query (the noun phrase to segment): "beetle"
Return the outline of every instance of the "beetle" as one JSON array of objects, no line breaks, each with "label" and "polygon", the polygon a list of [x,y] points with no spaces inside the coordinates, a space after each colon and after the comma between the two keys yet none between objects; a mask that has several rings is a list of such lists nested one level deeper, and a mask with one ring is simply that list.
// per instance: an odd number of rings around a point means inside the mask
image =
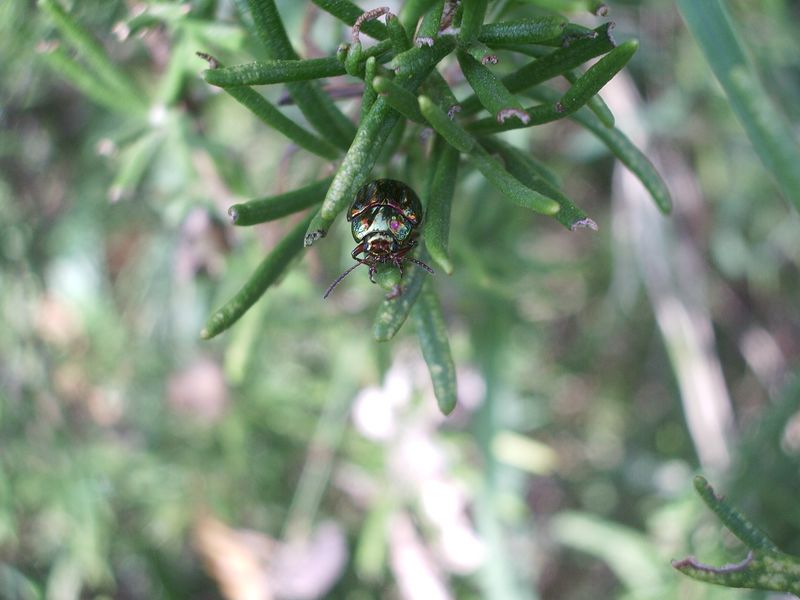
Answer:
[{"label": "beetle", "polygon": [[333,290],[349,273],[362,264],[369,267],[370,280],[375,283],[374,275],[379,264],[387,263],[399,268],[402,276],[402,266],[404,262],[412,262],[432,274],[433,270],[425,263],[407,255],[418,243],[419,230],[423,217],[422,205],[416,193],[407,185],[400,181],[389,179],[377,179],[366,184],[359,189],[347,213],[347,221],[351,223],[352,235],[357,244],[350,256],[358,262],[340,275],[330,286],[323,297],[328,297]]}]

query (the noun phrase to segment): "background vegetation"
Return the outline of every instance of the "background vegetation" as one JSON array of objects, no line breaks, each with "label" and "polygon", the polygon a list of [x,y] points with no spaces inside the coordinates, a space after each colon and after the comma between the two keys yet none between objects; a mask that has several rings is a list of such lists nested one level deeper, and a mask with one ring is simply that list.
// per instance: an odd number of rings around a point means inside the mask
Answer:
[{"label": "background vegetation", "polygon": [[[229,1],[144,4],[83,0],[70,8],[137,85],[123,107],[65,81],[52,21],[34,3],[15,0],[0,5],[0,466],[0,598],[392,598],[757,598],[764,593],[706,586],[673,571],[669,561],[692,553],[712,564],[739,561],[746,553],[694,496],[692,475],[701,471],[788,552],[800,554],[798,487],[800,472],[800,387],[792,377],[800,354],[800,223],[786,178],[765,168],[675,5],[654,1],[609,3],[617,39],[639,38],[640,51],[602,93],[622,129],[653,159],[673,194],[674,214],[661,217],[640,187],[587,132],[566,120],[508,136],[560,175],[565,190],[598,223],[599,231],[568,232],[553,221],[508,205],[476,174],[458,180],[450,245],[456,272],[436,275],[459,377],[459,406],[449,418],[439,414],[412,329],[406,326],[389,345],[372,341],[371,322],[384,293],[356,272],[324,303],[321,293],[348,263],[352,242],[341,221],[232,330],[208,343],[197,338],[209,312],[230,296],[291,224],[283,222],[234,231],[224,214],[233,202],[294,189],[324,172],[325,161],[294,151],[235,102],[201,80],[200,49],[234,64],[258,55]],[[800,11],[793,1],[728,4],[748,55],[776,111],[756,115],[796,139],[800,114],[800,60],[796,40]],[[277,3],[302,55],[330,54],[350,33],[302,2]],[[572,1],[537,2],[592,27],[602,22]],[[425,175],[395,163],[387,173],[420,187]],[[358,98],[340,103],[349,114],[358,114]],[[276,85],[265,92],[275,102],[283,91]]]}]

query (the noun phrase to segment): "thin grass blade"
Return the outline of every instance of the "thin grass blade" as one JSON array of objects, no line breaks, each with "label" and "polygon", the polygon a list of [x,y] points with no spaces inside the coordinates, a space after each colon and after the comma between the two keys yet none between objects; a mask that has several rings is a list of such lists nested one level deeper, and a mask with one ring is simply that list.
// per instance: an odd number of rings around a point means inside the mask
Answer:
[{"label": "thin grass blade", "polygon": [[761,160],[774,177],[786,198],[800,211],[800,146],[792,133],[793,129],[767,94],[747,56],[724,3],[719,0],[705,0],[701,2],[690,0],[678,0],[677,5],[692,34],[700,46],[713,72],[727,95],[733,110],[742,125]]}]

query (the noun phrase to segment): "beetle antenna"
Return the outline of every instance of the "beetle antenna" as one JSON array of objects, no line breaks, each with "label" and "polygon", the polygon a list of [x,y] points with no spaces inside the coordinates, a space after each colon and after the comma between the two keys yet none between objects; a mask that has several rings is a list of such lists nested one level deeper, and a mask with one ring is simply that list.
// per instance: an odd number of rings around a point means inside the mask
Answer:
[{"label": "beetle antenna", "polygon": [[323,299],[327,299],[327,298],[331,293],[336,286],[348,275],[355,269],[365,263],[361,262],[357,262],[357,263],[349,268],[344,272],[332,283],[324,294]]},{"label": "beetle antenna", "polygon": [[419,260],[412,257],[404,257],[404,260],[411,262],[421,267],[431,274],[435,274],[434,270],[425,263]]}]

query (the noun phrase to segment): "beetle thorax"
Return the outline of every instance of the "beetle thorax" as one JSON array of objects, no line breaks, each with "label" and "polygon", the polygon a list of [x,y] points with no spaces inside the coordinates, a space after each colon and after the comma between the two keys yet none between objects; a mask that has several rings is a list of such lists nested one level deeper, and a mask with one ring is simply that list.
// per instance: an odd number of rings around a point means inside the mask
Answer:
[{"label": "beetle thorax", "polygon": [[[403,244],[408,237],[412,234],[413,228],[410,222],[392,206],[384,205],[378,205],[365,211],[351,222],[353,236],[356,241],[368,241],[373,239],[377,242],[381,240],[388,240]],[[378,242],[378,246],[383,245]]]}]

